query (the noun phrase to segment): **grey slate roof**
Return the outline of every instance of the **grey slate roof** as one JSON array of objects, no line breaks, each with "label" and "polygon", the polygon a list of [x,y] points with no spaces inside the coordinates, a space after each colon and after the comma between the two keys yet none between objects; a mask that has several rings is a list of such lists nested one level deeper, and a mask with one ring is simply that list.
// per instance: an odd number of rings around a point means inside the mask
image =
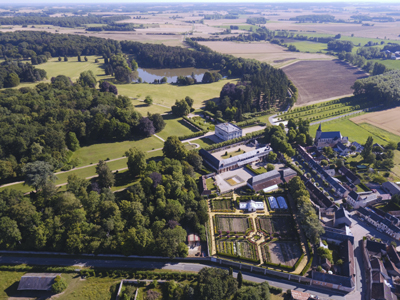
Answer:
[{"label": "grey slate roof", "polygon": [[351,191],[349,194],[350,197],[357,201],[359,195],[354,191]]},{"label": "grey slate roof", "polygon": [[337,139],[341,138],[341,134],[340,131],[334,131],[330,132],[322,132],[320,136],[320,139]]},{"label": "grey slate roof", "polygon": [[52,273],[27,273],[21,277],[21,279],[19,283],[18,290],[33,290],[50,291],[53,283],[56,276],[60,275],[62,274]]},{"label": "grey slate roof", "polygon": [[282,170],[283,176],[284,178],[288,176],[294,176],[292,175],[296,176],[297,174],[297,172],[290,168],[286,168]]},{"label": "grey slate roof", "polygon": [[400,194],[400,187],[396,184],[392,182],[384,182],[382,185],[382,187],[389,191],[391,195],[393,195]]},{"label": "grey slate roof", "polygon": [[228,133],[231,133],[242,130],[237,126],[230,123],[223,123],[215,126],[217,128]]},{"label": "grey slate roof", "polygon": [[280,172],[276,170],[272,170],[272,171],[267,172],[253,177],[252,180],[252,185],[258,184],[261,182],[268,181],[273,179],[280,178]]}]

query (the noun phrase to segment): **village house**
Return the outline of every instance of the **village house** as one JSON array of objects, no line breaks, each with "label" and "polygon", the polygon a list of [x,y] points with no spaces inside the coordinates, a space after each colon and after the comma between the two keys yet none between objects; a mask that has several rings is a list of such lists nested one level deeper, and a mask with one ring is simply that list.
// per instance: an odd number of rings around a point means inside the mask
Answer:
[{"label": "village house", "polygon": [[339,174],[340,174],[346,177],[346,178],[349,182],[354,184],[356,185],[360,184],[360,178],[354,174],[354,173],[344,166],[343,166],[338,170]]},{"label": "village house", "polygon": [[393,220],[385,216],[385,217],[382,216],[377,213],[373,210],[367,207],[360,207],[358,210],[358,214],[362,217],[369,223],[374,226],[378,230],[387,234],[393,238],[397,239],[395,240],[400,240],[400,229],[398,224],[399,224],[398,220],[396,221]]},{"label": "village house", "polygon": [[335,145],[337,146],[332,149],[337,152],[340,156],[346,156],[351,152],[350,148],[349,148],[345,145],[342,143],[340,142]]},{"label": "village house", "polygon": [[354,191],[351,191],[347,197],[347,200],[350,205],[355,209],[359,208],[360,207],[365,207],[379,202],[383,199],[380,196],[375,193],[369,192],[361,193],[359,194]]}]

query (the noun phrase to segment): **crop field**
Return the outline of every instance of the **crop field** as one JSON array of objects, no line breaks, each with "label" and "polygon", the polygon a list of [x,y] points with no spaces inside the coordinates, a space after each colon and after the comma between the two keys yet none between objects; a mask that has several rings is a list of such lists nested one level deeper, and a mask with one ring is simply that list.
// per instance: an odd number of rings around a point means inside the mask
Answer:
[{"label": "crop field", "polygon": [[136,98],[143,100],[148,95],[152,97],[154,103],[156,103],[165,106],[166,111],[170,111],[170,107],[175,104],[176,100],[184,99],[187,96],[191,97],[194,101],[193,108],[199,108],[205,105],[206,101],[219,99],[220,92],[225,84],[229,82],[234,83],[238,80],[234,79],[230,79],[228,80],[220,80],[219,82],[207,84],[198,84],[187,86],[180,86],[169,84],[150,84],[146,83],[138,84],[126,84],[116,85],[118,89],[119,94],[125,95],[129,97]]},{"label": "crop field", "polygon": [[[400,122],[399,118],[400,114],[400,107],[395,108],[374,112],[366,114],[350,119],[357,124],[367,123],[382,129],[395,135],[400,136]],[[393,139],[393,136],[385,135],[384,139],[388,138],[389,139]],[[381,132],[384,134],[384,131]]]},{"label": "crop field", "polygon": [[234,211],[233,202],[232,204],[232,199],[217,199],[211,201],[212,211],[230,210]]},{"label": "crop field", "polygon": [[257,261],[259,260],[257,252],[255,245],[246,240],[235,240],[237,241],[225,240],[220,239],[216,241],[216,245],[217,253],[223,255],[236,256],[242,258],[240,259],[245,259],[253,261]]},{"label": "crop field", "polygon": [[291,238],[294,232],[293,225],[293,221],[291,216],[279,216],[273,217],[259,216],[256,221],[259,225],[261,230],[269,234],[272,234],[286,237]]},{"label": "crop field", "polygon": [[272,242],[267,245],[261,246],[264,247],[263,251],[269,251],[269,255],[266,255],[267,259],[267,262],[293,267],[297,261],[301,257],[302,251],[297,242],[277,242]]},{"label": "crop field", "polygon": [[226,232],[228,231],[232,233],[243,233],[247,231],[250,227],[251,225],[250,226],[251,219],[244,216],[242,217],[237,216],[233,215],[215,215],[215,224],[217,232],[222,231],[222,232]]},{"label": "crop field", "polygon": [[294,83],[298,90],[299,96],[295,105],[301,105],[316,101],[325,100],[333,98],[337,98],[349,95],[353,93],[351,87],[357,79],[363,78],[366,76],[364,72],[358,69],[338,60],[331,61],[304,61],[298,62],[282,68],[292,82]]},{"label": "crop field", "polygon": [[274,65],[280,64],[284,62],[296,60],[327,59],[331,61],[332,57],[323,54],[294,52],[289,51],[284,47],[266,42],[249,42],[245,43],[217,41],[212,41],[210,42],[198,42],[201,44],[211,48],[213,50],[221,53],[230,54],[234,56],[239,57],[254,59]]}]

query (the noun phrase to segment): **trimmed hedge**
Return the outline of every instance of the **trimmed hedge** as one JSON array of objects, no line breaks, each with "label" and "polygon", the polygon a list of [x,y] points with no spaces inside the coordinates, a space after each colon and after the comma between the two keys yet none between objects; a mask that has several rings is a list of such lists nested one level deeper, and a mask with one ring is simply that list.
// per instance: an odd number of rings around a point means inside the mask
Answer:
[{"label": "trimmed hedge", "polygon": [[188,139],[197,137],[205,135],[208,131],[199,131],[197,132],[196,132],[192,134],[191,134],[180,136],[178,138],[180,141]]},{"label": "trimmed hedge", "polygon": [[222,256],[230,257],[242,260],[244,260],[256,263],[260,263],[260,260],[256,260],[240,256],[224,253],[220,252],[217,252],[217,255]]},{"label": "trimmed hedge", "polygon": [[181,117],[188,122],[194,127],[201,131],[205,131],[202,127],[194,122],[189,118],[185,116]]},{"label": "trimmed hedge", "polygon": [[203,111],[204,113],[205,114],[210,117],[211,117],[215,120],[221,123],[225,123],[226,122],[225,120],[221,118],[217,118],[213,113],[207,111]]},{"label": "trimmed hedge", "polygon": [[302,276],[304,276],[310,268],[312,264],[313,260],[313,255],[311,255],[309,262],[307,264],[303,269],[300,274]]}]

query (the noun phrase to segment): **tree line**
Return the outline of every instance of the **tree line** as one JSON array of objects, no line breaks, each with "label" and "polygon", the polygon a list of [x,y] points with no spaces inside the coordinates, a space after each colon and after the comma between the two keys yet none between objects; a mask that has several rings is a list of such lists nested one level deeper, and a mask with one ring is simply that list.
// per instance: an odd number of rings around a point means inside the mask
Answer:
[{"label": "tree line", "polygon": [[70,28],[81,26],[85,24],[112,24],[115,22],[123,20],[130,19],[129,16],[118,15],[106,17],[100,15],[96,15],[88,14],[88,16],[67,16],[61,17],[39,16],[24,16],[4,17],[0,17],[0,25],[50,25],[64,27],[72,27]]},{"label": "tree line", "polygon": [[35,68],[34,66],[28,63],[18,62],[19,61],[6,60],[0,64],[0,88],[7,88],[19,86],[20,82],[37,82],[42,80],[46,78],[47,74],[45,70]]}]

